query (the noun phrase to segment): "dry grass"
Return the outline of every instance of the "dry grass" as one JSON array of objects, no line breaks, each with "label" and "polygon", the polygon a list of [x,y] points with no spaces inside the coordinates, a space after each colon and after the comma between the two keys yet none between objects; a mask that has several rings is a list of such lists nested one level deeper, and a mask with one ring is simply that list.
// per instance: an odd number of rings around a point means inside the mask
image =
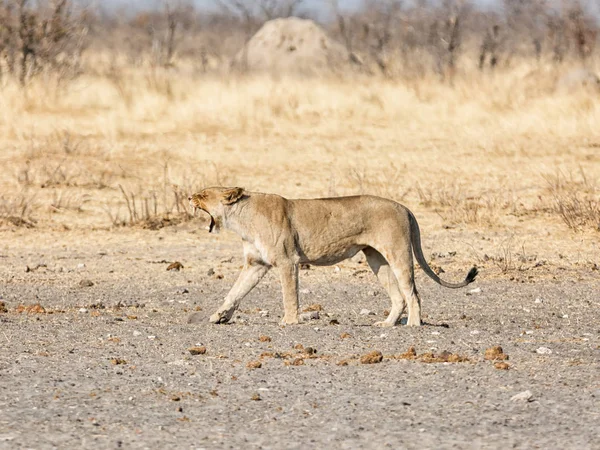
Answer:
[{"label": "dry grass", "polygon": [[589,179],[582,166],[580,167],[577,175],[570,174],[568,177],[559,171],[554,175],[548,175],[544,176],[552,200],[550,207],[551,211],[560,217],[568,227],[574,230],[580,230],[587,227],[600,231],[600,190],[596,185],[594,180]]},{"label": "dry grass", "polygon": [[[550,87],[557,74],[550,66],[535,67],[524,64],[492,74],[476,72],[458,74],[452,87],[430,78],[400,82],[376,78],[342,79],[283,79],[196,76],[181,63],[178,69],[146,69],[127,66],[118,57],[103,65],[103,55],[94,55],[98,70],[59,87],[50,79],[34,80],[24,89],[7,81],[0,91],[0,141],[4,149],[0,159],[6,169],[0,179],[1,192],[0,219],[7,226],[67,227],[84,229],[130,225],[154,228],[190,219],[186,195],[206,185],[224,184],[300,197],[369,193],[393,198],[411,207],[423,225],[425,246],[465,247],[458,239],[473,247],[463,258],[497,255],[488,259],[493,268],[505,273],[519,267],[500,248],[513,235],[516,242],[539,240],[544,247],[544,229],[553,229],[552,236],[571,246],[571,228],[596,233],[585,237],[597,242],[598,204],[596,180],[600,179],[600,102],[591,93],[555,93]],[[492,231],[492,240],[473,244],[473,238],[460,233],[482,233]],[[440,232],[451,237],[449,243],[428,238],[444,225],[451,228]]]}]

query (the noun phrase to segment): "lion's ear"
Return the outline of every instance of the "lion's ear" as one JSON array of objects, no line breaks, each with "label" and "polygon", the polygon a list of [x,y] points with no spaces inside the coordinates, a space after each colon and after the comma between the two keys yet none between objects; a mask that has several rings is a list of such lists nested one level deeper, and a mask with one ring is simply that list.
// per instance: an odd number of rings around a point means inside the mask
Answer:
[{"label": "lion's ear", "polygon": [[244,188],[237,187],[226,190],[223,194],[223,197],[221,201],[223,204],[228,205],[232,204],[238,201],[245,193]]}]

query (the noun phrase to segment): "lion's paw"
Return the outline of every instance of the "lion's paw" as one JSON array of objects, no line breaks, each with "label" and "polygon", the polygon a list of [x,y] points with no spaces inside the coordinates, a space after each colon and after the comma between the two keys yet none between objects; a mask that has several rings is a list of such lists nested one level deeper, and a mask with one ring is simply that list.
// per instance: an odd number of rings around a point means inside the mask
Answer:
[{"label": "lion's paw", "polygon": [[297,317],[290,319],[289,319],[285,317],[281,320],[280,324],[281,326],[290,325],[295,325],[303,322],[301,321],[300,321],[298,317]]},{"label": "lion's paw", "polygon": [[210,322],[216,324],[221,324],[226,323],[230,320],[230,316],[226,311],[220,312],[219,311],[210,316],[209,321]]},{"label": "lion's paw", "polygon": [[394,324],[390,322],[386,321],[384,321],[374,322],[373,326],[380,327],[390,327],[394,326]]}]

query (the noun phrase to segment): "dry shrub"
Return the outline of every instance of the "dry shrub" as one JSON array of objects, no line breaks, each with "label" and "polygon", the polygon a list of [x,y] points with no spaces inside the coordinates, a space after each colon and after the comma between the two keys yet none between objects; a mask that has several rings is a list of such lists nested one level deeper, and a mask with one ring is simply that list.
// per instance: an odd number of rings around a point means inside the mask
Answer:
[{"label": "dry shrub", "polygon": [[539,263],[537,255],[526,252],[525,240],[521,241],[520,244],[515,242],[515,236],[511,235],[500,242],[494,254],[490,255],[486,254],[480,259],[484,263],[490,261],[504,274],[516,271],[524,271],[529,269]]},{"label": "dry shrub", "polygon": [[24,227],[31,228],[35,226],[37,221],[33,216],[35,212],[40,208],[36,201],[36,194],[24,189],[18,195],[9,197],[0,196],[0,224],[4,223],[19,227]]},{"label": "dry shrub", "polygon": [[585,228],[589,228],[600,231],[600,190],[594,182],[587,177],[584,169],[580,167],[579,174],[575,176],[572,172],[568,177],[559,171],[554,175],[543,175],[547,185],[547,189],[551,197],[550,211],[559,216],[568,227],[574,230],[580,230]]},{"label": "dry shrub", "polygon": [[442,182],[432,187],[424,188],[418,185],[416,189],[419,197],[420,203],[427,208],[432,208],[446,221],[450,223],[461,223],[479,225],[493,225],[498,221],[498,217],[502,214],[516,209],[516,201],[511,194],[504,191],[488,191],[475,193],[470,191],[464,186],[460,184]]}]

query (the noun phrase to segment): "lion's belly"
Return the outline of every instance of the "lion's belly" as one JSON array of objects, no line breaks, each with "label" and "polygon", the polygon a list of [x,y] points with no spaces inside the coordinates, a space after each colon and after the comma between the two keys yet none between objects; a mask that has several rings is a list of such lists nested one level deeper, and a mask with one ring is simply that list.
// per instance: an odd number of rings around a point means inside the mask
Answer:
[{"label": "lion's belly", "polygon": [[352,245],[347,245],[331,244],[318,249],[310,247],[302,250],[300,253],[300,263],[309,263],[309,264],[326,266],[335,264],[352,257],[366,246]]}]

